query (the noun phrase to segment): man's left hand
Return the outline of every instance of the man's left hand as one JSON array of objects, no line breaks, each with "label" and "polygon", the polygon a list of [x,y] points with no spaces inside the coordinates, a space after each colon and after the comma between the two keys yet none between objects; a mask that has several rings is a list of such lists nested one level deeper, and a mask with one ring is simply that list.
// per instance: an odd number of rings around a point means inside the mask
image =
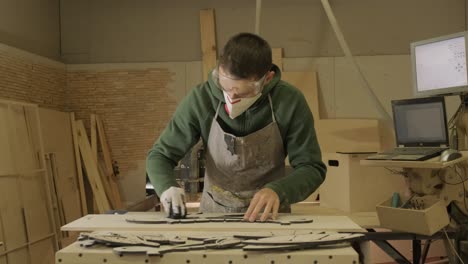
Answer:
[{"label": "man's left hand", "polygon": [[249,220],[247,221],[253,222],[256,220],[258,215],[264,208],[263,213],[260,218],[262,222],[268,219],[269,214],[272,213],[272,220],[276,219],[278,213],[280,202],[279,197],[276,192],[271,189],[267,188],[263,188],[255,194],[253,198],[250,203],[249,207],[244,216],[244,220]]}]

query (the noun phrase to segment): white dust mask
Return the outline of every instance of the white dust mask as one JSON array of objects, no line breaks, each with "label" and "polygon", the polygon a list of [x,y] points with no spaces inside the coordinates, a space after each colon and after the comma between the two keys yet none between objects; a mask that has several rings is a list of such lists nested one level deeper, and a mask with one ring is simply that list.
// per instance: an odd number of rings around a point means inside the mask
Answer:
[{"label": "white dust mask", "polygon": [[243,113],[244,112],[257,101],[260,97],[262,93],[260,93],[253,97],[243,98],[239,98],[232,100],[227,93],[223,91],[224,96],[226,103],[226,111],[227,111],[230,118],[233,119],[237,117]]}]

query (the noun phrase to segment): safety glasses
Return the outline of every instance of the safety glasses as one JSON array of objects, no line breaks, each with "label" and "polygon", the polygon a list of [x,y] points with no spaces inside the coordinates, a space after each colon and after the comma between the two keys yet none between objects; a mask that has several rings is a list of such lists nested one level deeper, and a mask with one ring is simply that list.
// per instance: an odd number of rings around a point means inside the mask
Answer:
[{"label": "safety glasses", "polygon": [[267,72],[263,77],[256,81],[253,81],[244,79],[236,78],[221,74],[218,66],[213,70],[212,75],[213,79],[218,88],[224,91],[229,94],[235,93],[237,97],[243,98],[256,96],[260,93],[266,80]]}]

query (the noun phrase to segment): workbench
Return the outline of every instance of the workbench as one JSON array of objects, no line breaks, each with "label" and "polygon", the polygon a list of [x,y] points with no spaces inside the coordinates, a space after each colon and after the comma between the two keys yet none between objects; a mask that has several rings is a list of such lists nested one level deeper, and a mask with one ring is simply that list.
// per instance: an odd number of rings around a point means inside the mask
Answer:
[{"label": "workbench", "polygon": [[[69,264],[120,263],[124,264],[133,263],[263,263],[359,263],[359,253],[349,244],[343,244],[320,247],[321,248],[289,251],[274,251],[262,252],[245,251],[240,248],[219,250],[215,249],[209,249],[181,252],[173,252],[158,256],[148,256],[144,254],[132,254],[120,255],[113,252],[112,248],[101,245],[88,248],[82,247],[78,241],[56,253],[56,264]],[[313,219],[311,223],[283,225],[275,223],[231,223],[227,222],[207,223],[163,224],[150,224],[128,223],[126,219],[164,218],[164,214],[153,212],[131,213],[120,215],[88,215],[62,227],[62,231],[96,231],[131,232],[131,234],[193,236],[219,236],[261,232],[325,231],[361,232],[366,231],[346,216],[335,216],[280,214],[278,220],[287,221],[293,219]],[[367,242],[363,242],[361,248],[365,250]]]}]

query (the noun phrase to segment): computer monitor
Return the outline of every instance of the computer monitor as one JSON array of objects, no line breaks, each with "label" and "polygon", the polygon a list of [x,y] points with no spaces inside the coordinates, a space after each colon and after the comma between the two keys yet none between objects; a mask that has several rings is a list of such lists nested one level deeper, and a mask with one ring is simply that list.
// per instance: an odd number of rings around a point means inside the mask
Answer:
[{"label": "computer monitor", "polygon": [[414,95],[418,97],[423,97],[437,95],[464,94],[468,92],[467,51],[467,36],[468,32],[462,32],[453,34],[411,43],[411,56],[413,75],[413,83]]},{"label": "computer monitor", "polygon": [[448,136],[445,103],[444,97],[440,96],[436,97],[419,98],[400,100],[393,100],[392,105],[397,146],[410,147],[415,147],[419,146],[423,147],[428,146],[448,146],[449,143]]}]

